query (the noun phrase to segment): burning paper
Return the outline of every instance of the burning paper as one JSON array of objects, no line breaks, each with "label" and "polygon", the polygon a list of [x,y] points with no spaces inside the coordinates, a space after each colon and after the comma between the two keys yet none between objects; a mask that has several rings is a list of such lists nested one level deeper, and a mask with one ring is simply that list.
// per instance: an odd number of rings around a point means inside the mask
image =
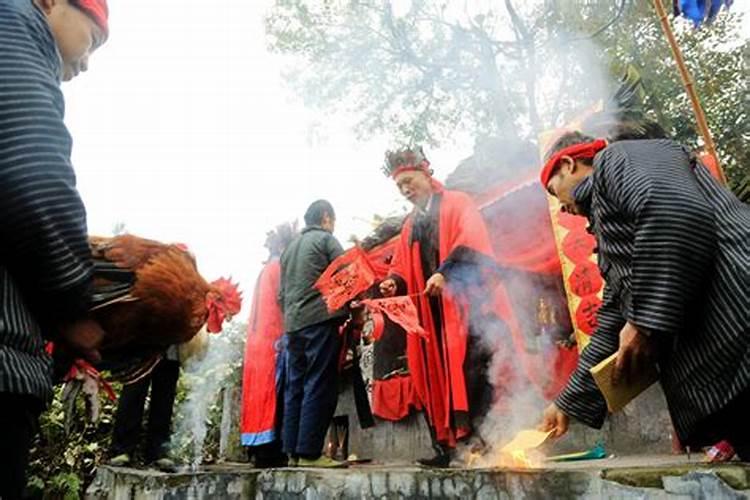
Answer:
[{"label": "burning paper", "polygon": [[543,456],[534,450],[543,444],[553,432],[545,432],[534,430],[521,430],[511,441],[501,448],[499,465],[506,467],[529,468],[535,467],[541,464]]},{"label": "burning paper", "polygon": [[526,450],[538,448],[540,446],[548,439],[552,432],[552,431],[545,432],[536,430],[527,430],[520,430],[517,435],[511,441],[501,448],[501,453],[511,453],[516,450]]}]

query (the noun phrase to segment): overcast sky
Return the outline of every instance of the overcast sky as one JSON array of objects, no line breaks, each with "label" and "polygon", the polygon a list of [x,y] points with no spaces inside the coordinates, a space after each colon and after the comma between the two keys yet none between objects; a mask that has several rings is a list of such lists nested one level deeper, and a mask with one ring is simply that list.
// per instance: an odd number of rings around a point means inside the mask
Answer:
[{"label": "overcast sky", "polygon": [[[206,1],[150,0],[109,0],[111,35],[106,45],[90,59],[89,72],[64,85],[67,105],[66,120],[74,139],[73,159],[92,234],[110,234],[115,222],[124,222],[131,233],[165,241],[186,242],[196,255],[201,271],[208,280],[227,274],[239,279],[248,300],[265,254],[265,233],[277,223],[301,217],[308,204],[318,198],[329,198],[338,212],[337,236],[343,245],[352,233],[365,236],[373,213],[388,214],[405,206],[392,183],[380,173],[384,150],[391,145],[385,137],[375,137],[363,143],[355,140],[343,119],[306,110],[282,79],[280,58],[267,52],[263,21],[269,0],[218,0]],[[427,152],[440,179],[472,150],[468,140]],[[734,7],[747,11],[748,2],[741,0]]]}]

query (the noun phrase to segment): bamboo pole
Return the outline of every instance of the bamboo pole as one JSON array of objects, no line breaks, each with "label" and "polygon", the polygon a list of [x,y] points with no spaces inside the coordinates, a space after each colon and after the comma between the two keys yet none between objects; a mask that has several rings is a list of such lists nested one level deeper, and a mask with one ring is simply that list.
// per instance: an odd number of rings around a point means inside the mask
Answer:
[{"label": "bamboo pole", "polygon": [[682,53],[676,40],[663,5],[661,0],[651,0],[658,15],[662,29],[666,36],[670,47],[679,70],[681,78],[690,99],[696,119],[699,130],[704,140],[706,152],[713,156],[716,162],[718,172],[722,183],[726,184],[726,178],[715,149],[715,145],[706,120],[704,112],[697,94],[694,87],[694,83],[691,74],[686,66]]}]

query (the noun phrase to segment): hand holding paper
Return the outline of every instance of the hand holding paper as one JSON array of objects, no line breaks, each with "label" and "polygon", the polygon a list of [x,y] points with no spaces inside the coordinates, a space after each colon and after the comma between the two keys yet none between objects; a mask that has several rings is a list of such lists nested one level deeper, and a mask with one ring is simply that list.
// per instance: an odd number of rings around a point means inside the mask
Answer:
[{"label": "hand holding paper", "polygon": [[590,369],[590,371],[596,383],[603,395],[607,403],[608,408],[611,413],[618,411],[628,404],[628,403],[658,380],[658,372],[654,364],[647,365],[642,368],[640,372],[633,373],[634,377],[628,383],[613,384],[613,377],[618,353],[615,353]]}]

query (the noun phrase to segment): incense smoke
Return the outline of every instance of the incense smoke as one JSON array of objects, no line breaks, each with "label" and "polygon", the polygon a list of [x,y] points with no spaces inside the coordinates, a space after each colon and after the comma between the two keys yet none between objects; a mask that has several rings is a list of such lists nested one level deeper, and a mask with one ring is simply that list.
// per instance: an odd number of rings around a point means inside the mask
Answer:
[{"label": "incense smoke", "polygon": [[221,416],[220,396],[225,388],[239,384],[246,327],[242,322],[234,321],[225,326],[221,334],[208,336],[205,351],[190,358],[183,366],[183,377],[181,381],[185,383],[187,395],[175,410],[175,424],[171,442],[174,455],[185,459],[194,470],[203,463],[208,430],[218,429]]}]

